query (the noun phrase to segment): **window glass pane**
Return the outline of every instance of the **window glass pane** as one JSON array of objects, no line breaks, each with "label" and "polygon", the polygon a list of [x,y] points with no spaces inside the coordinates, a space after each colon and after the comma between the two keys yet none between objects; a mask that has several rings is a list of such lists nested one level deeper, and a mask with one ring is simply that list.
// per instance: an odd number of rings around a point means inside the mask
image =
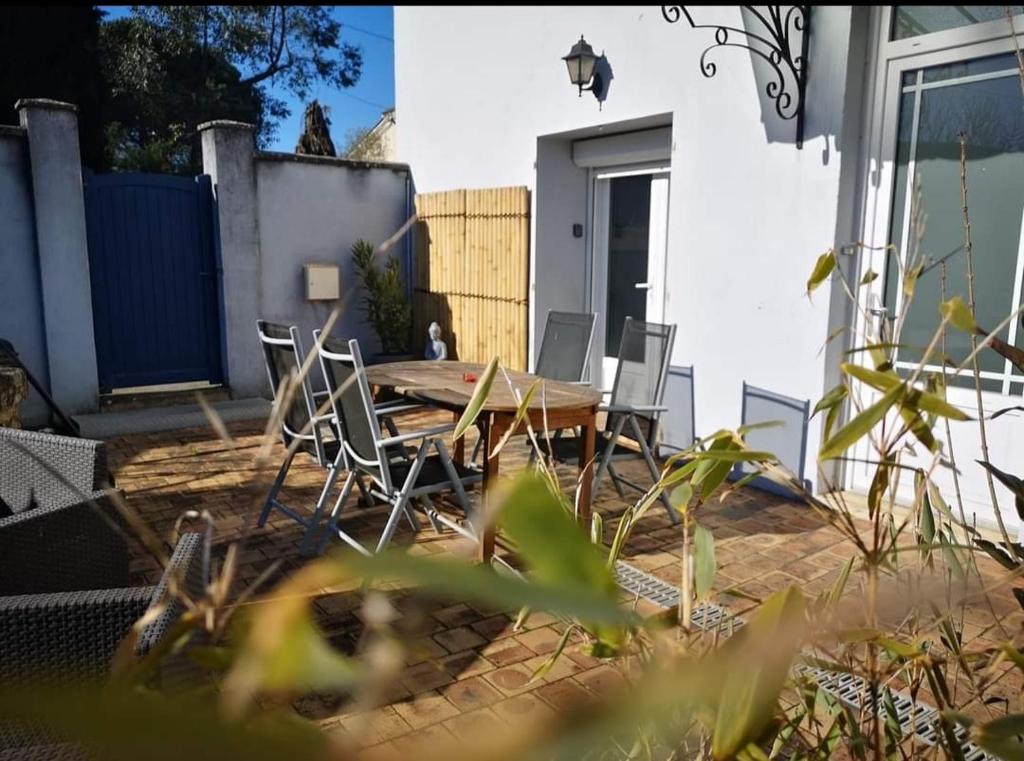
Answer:
[{"label": "window glass pane", "polygon": [[[898,40],[925,34],[962,27],[998,19],[1005,19],[1005,6],[998,5],[990,6],[895,6],[893,13],[893,26],[891,39]],[[1022,6],[1009,6],[1014,14],[1024,13]]]},{"label": "window glass pane", "polygon": [[[921,201],[926,220],[921,250],[931,264],[951,253],[947,261],[946,299],[958,294],[968,300],[961,199],[958,134],[967,133],[967,181],[973,245],[978,324],[991,330],[1015,308],[1013,297],[1024,205],[1024,99],[1017,74],[1001,78],[957,84],[922,91],[913,169],[921,182]],[[915,347],[927,346],[938,323],[941,269],[937,266],[927,270],[919,280],[901,341]],[[908,183],[902,155],[897,157],[897,183],[892,212],[894,243],[904,227],[903,210]],[[970,337],[957,330],[948,331],[946,351],[956,363],[964,359],[970,351]],[[981,370],[998,373],[1004,372],[1004,359],[990,350],[980,354]],[[905,94],[899,128],[900,154],[909,140],[914,120],[908,117]],[[917,361],[921,350],[900,349],[900,361]],[[895,284],[887,284],[886,299],[891,310],[895,304]],[[985,388],[998,388],[998,380],[984,383]],[[1007,341],[1008,331],[1003,329],[999,336]]]},{"label": "window glass pane", "polygon": [[[894,185],[893,204],[890,220],[888,243],[896,249],[890,249],[902,254],[904,221],[906,205],[907,180],[910,156],[913,113],[915,93],[908,93],[901,96]],[[897,257],[891,254],[887,258],[887,265],[884,284],[885,301],[891,316],[895,317],[896,294],[895,290],[898,286]]]},{"label": "window glass pane", "polygon": [[636,284],[647,282],[651,192],[651,175],[644,174],[611,179],[608,239],[608,260],[606,340],[606,355],[618,356],[623,326],[627,315],[641,321],[646,319],[647,290],[636,288]]},{"label": "window glass pane", "polygon": [[928,68],[923,72],[923,81],[926,83],[999,72],[1016,73],[1018,68],[1015,53],[1007,53],[998,55],[947,64]]}]

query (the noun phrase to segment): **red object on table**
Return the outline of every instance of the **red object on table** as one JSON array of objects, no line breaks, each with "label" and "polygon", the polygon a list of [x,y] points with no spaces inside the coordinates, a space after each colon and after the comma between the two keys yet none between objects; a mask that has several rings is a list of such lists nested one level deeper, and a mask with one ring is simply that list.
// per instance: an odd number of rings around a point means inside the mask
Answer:
[{"label": "red object on table", "polygon": [[475,383],[478,379],[476,375],[468,372],[463,374],[463,380],[467,382],[473,382]]}]

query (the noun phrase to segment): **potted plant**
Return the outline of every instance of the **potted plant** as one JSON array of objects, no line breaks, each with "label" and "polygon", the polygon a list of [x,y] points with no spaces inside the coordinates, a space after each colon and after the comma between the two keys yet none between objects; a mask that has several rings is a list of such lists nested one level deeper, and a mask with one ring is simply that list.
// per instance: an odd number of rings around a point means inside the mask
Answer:
[{"label": "potted plant", "polygon": [[367,318],[379,338],[381,349],[375,359],[375,363],[415,360],[415,355],[409,352],[412,317],[410,303],[401,279],[399,260],[392,254],[381,269],[375,260],[375,248],[370,242],[360,239],[352,245],[352,255],[355,268],[365,288],[363,305]]}]

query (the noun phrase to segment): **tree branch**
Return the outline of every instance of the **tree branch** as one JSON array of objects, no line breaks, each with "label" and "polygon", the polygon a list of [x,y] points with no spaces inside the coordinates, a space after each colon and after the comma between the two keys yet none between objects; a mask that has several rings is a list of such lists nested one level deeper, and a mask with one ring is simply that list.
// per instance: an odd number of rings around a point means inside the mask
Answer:
[{"label": "tree branch", "polygon": [[[281,58],[286,47],[287,35],[286,31],[287,27],[286,20],[287,6],[277,6],[281,11],[281,22],[279,35],[275,51],[274,40],[270,40],[272,55],[266,69],[245,79],[239,80],[238,87],[244,87],[257,84],[292,66],[293,62],[290,58],[287,63],[281,63]],[[273,35],[273,28],[271,28],[271,38]]]}]

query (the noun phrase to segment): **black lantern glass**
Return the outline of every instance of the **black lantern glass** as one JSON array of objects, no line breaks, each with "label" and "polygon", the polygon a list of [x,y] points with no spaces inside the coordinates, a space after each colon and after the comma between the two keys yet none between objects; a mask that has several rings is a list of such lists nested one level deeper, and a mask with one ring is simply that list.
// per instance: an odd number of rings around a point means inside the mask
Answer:
[{"label": "black lantern glass", "polygon": [[577,86],[581,95],[584,88],[593,78],[594,70],[598,57],[582,35],[580,39],[563,59],[566,63],[571,83]]}]

